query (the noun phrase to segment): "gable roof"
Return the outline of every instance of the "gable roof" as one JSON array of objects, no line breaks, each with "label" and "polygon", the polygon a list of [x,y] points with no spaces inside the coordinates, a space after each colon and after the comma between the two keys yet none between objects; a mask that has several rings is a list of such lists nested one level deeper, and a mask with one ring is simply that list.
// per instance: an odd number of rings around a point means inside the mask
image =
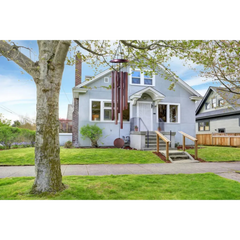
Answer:
[{"label": "gable roof", "polygon": [[[202,100],[198,106],[196,110],[196,119],[200,119],[212,117],[216,117],[225,115],[229,115],[236,114],[240,113],[240,97],[238,97],[238,94],[233,93],[226,89],[227,88],[218,87],[214,87],[210,86],[204,96]],[[214,92],[216,93],[230,105],[230,108],[227,108],[210,111],[201,113],[199,113],[209,96],[212,92]]]},{"label": "gable roof", "polygon": [[[173,74],[173,72],[169,70],[161,64],[159,64],[159,67],[163,70],[169,73],[176,81],[176,83],[180,84],[182,87],[186,89],[189,93],[193,94],[193,96],[202,97],[198,92],[191,87],[185,82],[181,79]],[[98,80],[108,74],[111,73],[112,69],[111,71],[109,67],[109,69],[107,69],[97,75],[90,80],[89,81],[85,81],[78,85],[74,87],[74,89],[81,88]]]}]

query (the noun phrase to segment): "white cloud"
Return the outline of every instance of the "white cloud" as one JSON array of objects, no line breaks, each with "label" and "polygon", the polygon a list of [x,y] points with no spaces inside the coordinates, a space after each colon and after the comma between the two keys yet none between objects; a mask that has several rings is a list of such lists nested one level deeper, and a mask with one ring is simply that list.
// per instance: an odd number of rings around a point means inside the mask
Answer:
[{"label": "white cloud", "polygon": [[197,92],[203,96],[204,96],[208,89],[209,88],[205,88],[205,89],[196,90]]},{"label": "white cloud", "polygon": [[189,79],[186,79],[185,82],[190,86],[196,86],[204,84],[209,82],[213,82],[213,80],[211,79],[207,79],[202,77],[196,76],[198,77],[193,77]]},{"label": "white cloud", "polygon": [[11,102],[11,101],[30,100],[35,100],[36,102],[36,88],[35,83],[28,80],[19,80],[13,77],[5,76],[0,75],[0,103]]}]

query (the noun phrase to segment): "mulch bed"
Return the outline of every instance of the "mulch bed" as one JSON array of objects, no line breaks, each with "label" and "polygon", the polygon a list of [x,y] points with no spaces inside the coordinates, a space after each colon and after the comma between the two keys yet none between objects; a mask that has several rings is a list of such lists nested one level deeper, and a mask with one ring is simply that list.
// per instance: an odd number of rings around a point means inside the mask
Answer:
[{"label": "mulch bed", "polygon": [[138,150],[134,148],[134,149],[128,146],[127,146],[122,149],[129,150]]}]

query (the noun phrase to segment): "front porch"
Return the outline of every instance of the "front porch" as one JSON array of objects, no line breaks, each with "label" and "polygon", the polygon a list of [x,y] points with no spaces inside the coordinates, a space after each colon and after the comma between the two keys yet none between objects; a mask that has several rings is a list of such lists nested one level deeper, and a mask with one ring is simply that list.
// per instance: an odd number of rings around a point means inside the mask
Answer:
[{"label": "front porch", "polygon": [[[130,134],[130,147],[138,150],[151,151],[156,151],[157,147],[157,141],[156,132],[154,131],[131,131]],[[170,146],[169,146],[171,150],[175,149],[175,138],[176,132],[161,132],[170,142]],[[161,138],[159,141],[159,148],[160,150],[164,150],[166,149],[166,145],[164,141]]]}]

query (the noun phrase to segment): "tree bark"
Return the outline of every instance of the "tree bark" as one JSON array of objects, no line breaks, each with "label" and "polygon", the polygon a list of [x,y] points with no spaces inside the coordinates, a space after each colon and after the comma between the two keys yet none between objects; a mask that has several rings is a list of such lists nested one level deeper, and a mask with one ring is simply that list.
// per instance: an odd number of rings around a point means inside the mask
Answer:
[{"label": "tree bark", "polygon": [[[60,159],[59,132],[59,96],[62,77],[64,67],[64,63],[68,49],[70,45],[70,42],[65,44],[65,46],[59,46],[61,41],[38,41],[39,49],[39,55],[40,77],[35,80],[37,87],[37,114],[36,123],[37,127],[36,132],[35,159],[35,165],[36,177],[31,193],[53,192],[57,192],[65,189],[62,179]],[[59,47],[63,48],[65,49],[60,49]]]},{"label": "tree bark", "polygon": [[60,157],[59,134],[59,118],[58,120],[59,112],[58,102],[59,94],[59,88],[56,84],[52,83],[50,84],[50,88],[47,92],[45,86],[41,84],[37,85],[37,94],[38,98],[37,103],[37,129],[36,134],[35,157],[35,162],[36,178],[31,192],[56,192],[64,189],[62,182],[62,177],[60,165]]},{"label": "tree bark", "polygon": [[63,190],[64,186],[62,182],[62,178],[60,160],[59,131],[59,96],[63,71],[64,69],[64,64],[71,41],[60,40],[46,40],[38,41],[39,51],[39,62],[34,62],[19,51],[20,46],[12,45],[6,41],[0,39],[0,54],[16,63],[32,76],[37,86],[37,107],[36,130],[35,159],[36,178],[32,189],[32,193],[55,192]]}]

